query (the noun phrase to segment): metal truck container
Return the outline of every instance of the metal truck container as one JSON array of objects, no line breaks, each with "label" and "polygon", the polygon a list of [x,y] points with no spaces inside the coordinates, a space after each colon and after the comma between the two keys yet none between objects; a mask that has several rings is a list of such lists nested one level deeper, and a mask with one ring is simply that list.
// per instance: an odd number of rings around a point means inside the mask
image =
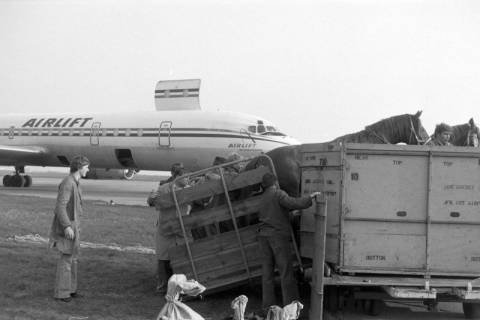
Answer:
[{"label": "metal truck container", "polygon": [[[480,277],[480,153],[477,148],[391,145],[355,144],[336,145],[328,144],[307,144],[302,146],[302,191],[305,195],[318,190],[323,192],[328,204],[325,261],[339,273],[397,274],[406,275]],[[305,257],[313,258],[314,207],[303,212],[301,224],[301,254]]]}]

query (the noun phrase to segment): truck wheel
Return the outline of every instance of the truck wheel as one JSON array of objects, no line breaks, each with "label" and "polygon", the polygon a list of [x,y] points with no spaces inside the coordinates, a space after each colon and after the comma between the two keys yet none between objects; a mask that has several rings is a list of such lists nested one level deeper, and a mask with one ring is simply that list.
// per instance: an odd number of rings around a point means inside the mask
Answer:
[{"label": "truck wheel", "polygon": [[365,313],[371,316],[377,316],[383,312],[385,305],[383,301],[382,300],[374,299],[370,299],[371,300],[365,300],[370,302],[368,303],[366,303],[365,306]]},{"label": "truck wheel", "polygon": [[25,182],[24,187],[30,187],[32,184],[32,177],[30,175],[26,175],[24,176]]},{"label": "truck wheel", "polygon": [[466,319],[480,319],[480,303],[471,303],[463,302],[462,305],[463,305],[463,309],[464,315]]}]

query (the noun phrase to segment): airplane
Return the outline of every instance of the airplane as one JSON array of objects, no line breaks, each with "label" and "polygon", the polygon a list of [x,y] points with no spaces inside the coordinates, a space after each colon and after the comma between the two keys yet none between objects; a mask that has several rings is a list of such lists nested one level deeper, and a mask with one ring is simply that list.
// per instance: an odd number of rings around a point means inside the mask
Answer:
[{"label": "airplane", "polygon": [[130,178],[140,170],[168,171],[173,163],[182,162],[187,170],[194,171],[211,166],[216,156],[226,156],[234,152],[247,157],[256,155],[284,145],[299,144],[297,140],[279,131],[277,127],[267,120],[251,115],[241,113],[201,110],[198,103],[199,79],[159,81],[156,86],[155,95],[156,110],[118,113],[48,114],[12,114],[0,116],[0,166],[14,166],[15,174],[3,176],[3,185],[9,187],[29,187],[32,183],[32,177],[25,174],[25,166],[69,166],[71,158],[80,154],[90,159],[92,167],[101,171],[118,169],[123,170],[125,178]]}]

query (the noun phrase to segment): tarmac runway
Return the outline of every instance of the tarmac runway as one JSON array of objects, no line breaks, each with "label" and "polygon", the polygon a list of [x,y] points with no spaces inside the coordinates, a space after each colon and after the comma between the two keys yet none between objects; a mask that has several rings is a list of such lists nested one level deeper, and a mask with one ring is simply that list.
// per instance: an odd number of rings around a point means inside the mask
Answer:
[{"label": "tarmac runway", "polygon": [[[134,205],[146,206],[146,200],[149,193],[158,186],[158,181],[165,178],[158,176],[150,176],[132,180],[81,180],[84,199],[92,200],[96,200],[108,202],[113,201],[117,204]],[[461,303],[439,303],[439,312],[427,312],[426,307],[419,303],[387,302],[386,307],[382,314],[376,317],[365,315],[360,311],[349,309],[335,315],[325,315],[323,318],[333,320],[344,320],[348,319],[355,320],[389,320],[410,319],[408,320],[433,319],[443,320],[450,319],[464,319]],[[56,198],[58,185],[65,174],[53,173],[32,173],[33,181],[33,185],[28,188],[16,188],[0,186],[0,194],[13,195],[34,196],[48,198]],[[0,176],[3,176],[1,171]]]},{"label": "tarmac runway", "polygon": [[[159,181],[164,178],[154,176],[147,179],[129,180],[89,180],[83,179],[81,183],[84,199],[89,200],[99,200],[107,202],[113,201],[117,204],[134,205],[146,206],[146,200],[149,194],[152,190],[156,189]],[[57,194],[58,186],[62,179],[66,175],[56,173],[49,176],[45,174],[32,174],[33,182],[32,186],[27,188],[4,187],[2,184],[0,187],[0,194],[11,195],[33,196],[47,198],[56,198]]]}]

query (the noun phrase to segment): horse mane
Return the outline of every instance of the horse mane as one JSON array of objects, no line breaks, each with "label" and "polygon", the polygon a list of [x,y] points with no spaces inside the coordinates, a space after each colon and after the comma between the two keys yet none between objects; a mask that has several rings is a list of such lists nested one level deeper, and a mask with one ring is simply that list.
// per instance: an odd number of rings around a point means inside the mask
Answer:
[{"label": "horse mane", "polygon": [[405,124],[404,126],[405,121],[409,121],[411,115],[407,114],[398,115],[383,119],[377,122],[365,127],[365,131],[376,132],[391,132],[393,135],[398,137],[403,135],[405,128]]}]

